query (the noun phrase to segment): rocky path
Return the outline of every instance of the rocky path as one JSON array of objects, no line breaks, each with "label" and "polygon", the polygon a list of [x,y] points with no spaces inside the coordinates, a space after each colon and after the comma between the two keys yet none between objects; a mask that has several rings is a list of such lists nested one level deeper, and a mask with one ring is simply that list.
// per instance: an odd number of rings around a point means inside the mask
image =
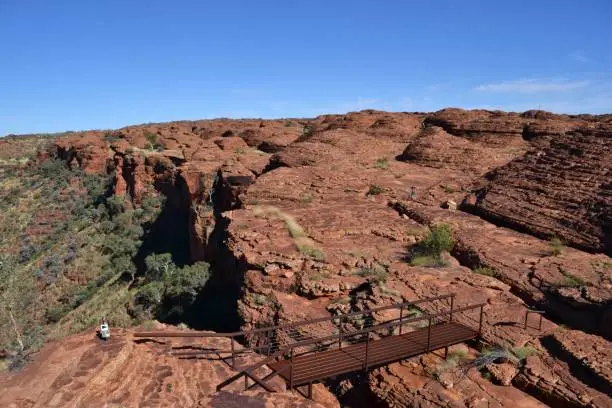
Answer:
[{"label": "rocky path", "polygon": [[[58,407],[126,407],[191,407],[204,406],[219,407],[234,406],[249,407],[286,406],[315,407],[320,405],[293,394],[282,392],[271,394],[255,391],[243,392],[240,388],[242,384],[235,383],[220,394],[215,391],[216,385],[235,373],[224,362],[198,359],[182,359],[169,355],[167,346],[152,340],[133,340],[130,331],[116,329],[109,341],[103,342],[88,334],[66,338],[44,348],[22,372],[0,376],[0,386],[3,391],[0,396],[0,406],[9,408]],[[208,347],[222,347],[221,342],[210,339],[203,343]],[[174,344],[192,344],[175,339]]]}]

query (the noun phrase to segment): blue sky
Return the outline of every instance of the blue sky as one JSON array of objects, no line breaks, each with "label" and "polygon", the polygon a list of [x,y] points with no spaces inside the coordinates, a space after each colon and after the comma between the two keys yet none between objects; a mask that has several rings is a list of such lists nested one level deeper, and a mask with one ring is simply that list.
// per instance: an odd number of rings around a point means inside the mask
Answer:
[{"label": "blue sky", "polygon": [[0,134],[110,128],[146,122],[223,117],[304,117],[371,108],[398,111],[433,111],[444,107],[485,108],[523,111],[533,107],[560,112],[612,112],[612,1],[594,1],[437,1],[245,0],[241,1],[121,0],[0,0]]}]

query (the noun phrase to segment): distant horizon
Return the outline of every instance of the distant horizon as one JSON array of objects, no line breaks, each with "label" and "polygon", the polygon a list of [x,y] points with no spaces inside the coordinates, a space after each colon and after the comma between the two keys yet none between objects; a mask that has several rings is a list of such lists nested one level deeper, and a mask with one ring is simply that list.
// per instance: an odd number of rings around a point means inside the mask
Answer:
[{"label": "distant horizon", "polygon": [[129,124],[217,118],[272,118],[307,117],[366,109],[431,112],[450,106],[466,109],[482,109],[520,112],[537,109],[564,114],[602,114],[612,111],[612,56],[609,43],[612,33],[612,1],[594,0],[581,4],[571,1],[542,0],[534,3],[523,0],[503,2],[435,0],[424,2],[347,0],[298,2],[271,0],[260,2],[230,0],[216,1],[177,0],[171,3],[157,0],[107,1],[0,0],[0,37],[8,39],[0,47],[0,135],[62,132],[68,129],[115,129]]},{"label": "distant horizon", "polygon": [[76,133],[98,131],[109,131],[118,130],[130,127],[135,127],[185,122],[224,120],[238,121],[243,120],[265,120],[269,121],[280,120],[313,120],[320,116],[331,115],[344,115],[368,111],[372,111],[396,114],[431,114],[448,109],[458,109],[466,111],[475,111],[480,110],[492,112],[502,112],[507,113],[522,114],[529,111],[540,111],[556,115],[579,116],[587,115],[596,117],[603,116],[612,115],[612,111],[605,113],[563,113],[548,111],[541,109],[529,109],[522,111],[509,111],[497,109],[488,109],[480,108],[468,109],[449,106],[435,111],[389,111],[377,109],[364,108],[357,111],[351,111],[335,113],[323,113],[315,116],[303,117],[238,117],[234,118],[230,117],[221,117],[173,120],[135,123],[123,125],[113,128],[97,128],[69,129],[62,131],[44,132],[0,134],[0,138],[7,137],[48,136],[50,137],[67,133]]}]

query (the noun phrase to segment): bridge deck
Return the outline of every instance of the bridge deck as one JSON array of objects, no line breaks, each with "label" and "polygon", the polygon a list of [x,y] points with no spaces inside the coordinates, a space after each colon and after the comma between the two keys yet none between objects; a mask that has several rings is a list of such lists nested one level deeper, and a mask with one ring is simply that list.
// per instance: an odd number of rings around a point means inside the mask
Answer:
[{"label": "bridge deck", "polygon": [[[298,386],[342,374],[366,369],[366,343],[359,343],[326,351],[295,357],[291,371],[291,360],[283,360],[268,364],[269,367],[289,382],[292,375],[293,386]],[[378,340],[371,340],[367,347],[367,367],[373,367],[415,356],[427,352],[428,328],[426,327],[405,334],[386,337]],[[478,331],[457,322],[446,322],[431,326],[429,350],[433,350],[470,340],[478,337]]]}]

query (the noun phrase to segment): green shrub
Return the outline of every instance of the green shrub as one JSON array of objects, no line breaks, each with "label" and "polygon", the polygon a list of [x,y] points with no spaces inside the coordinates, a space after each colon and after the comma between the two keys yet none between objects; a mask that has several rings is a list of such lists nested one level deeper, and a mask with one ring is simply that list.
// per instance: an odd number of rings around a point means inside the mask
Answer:
[{"label": "green shrub", "polygon": [[338,298],[331,302],[331,303],[336,304],[350,304],[351,302],[351,298],[349,297],[344,297],[342,298]]},{"label": "green shrub", "polygon": [[312,272],[314,273],[310,274],[309,279],[312,281],[319,281],[323,280],[327,278],[328,277],[323,274],[318,272]]},{"label": "green shrub", "polygon": [[558,256],[562,253],[565,246],[562,240],[558,237],[557,236],[553,236],[550,240],[548,244],[549,248],[549,252],[551,256]]},{"label": "green shrub", "polygon": [[145,284],[139,289],[135,298],[136,304],[141,305],[144,310],[163,315],[167,311],[163,311],[158,307],[163,304],[174,304],[178,308],[183,308],[191,305],[210,277],[209,266],[206,262],[197,262],[192,265],[187,265],[181,268],[175,265],[169,253],[149,255],[145,260],[146,267],[145,278]]},{"label": "green shrub", "polygon": [[453,350],[449,352],[447,357],[445,361],[441,364],[436,367],[433,374],[434,378],[439,379],[442,374],[453,370],[463,362],[468,359],[468,353],[464,350],[461,349],[457,350]]},{"label": "green shrub", "polygon": [[473,268],[473,272],[479,274],[487,276],[495,277],[499,275],[498,274],[496,270],[492,268],[484,266],[482,266],[474,269]]},{"label": "green shrub", "polygon": [[253,297],[255,304],[262,306],[266,304],[268,300],[267,296],[266,296],[263,294],[257,294],[253,295]]},{"label": "green shrub", "polygon": [[528,357],[530,356],[539,354],[539,352],[536,348],[528,346],[523,346],[525,347],[514,347],[509,350],[510,353],[517,358],[519,362],[523,361],[524,360]]},{"label": "green shrub", "polygon": [[314,198],[313,194],[309,193],[305,195],[301,198],[302,203],[303,202],[306,203],[310,203],[312,202]]},{"label": "green shrub", "polygon": [[390,288],[383,284],[385,283],[381,282],[380,281],[379,290],[382,295],[395,296],[401,296],[401,293],[398,291]]},{"label": "green shrub", "polygon": [[431,228],[429,233],[423,242],[423,245],[429,255],[433,257],[437,260],[441,260],[441,255],[443,251],[451,251],[454,245],[454,240],[451,227],[447,224],[440,224]]},{"label": "green shrub", "polygon": [[304,255],[314,259],[318,261],[325,261],[325,253],[320,249],[310,244],[306,243],[297,243],[298,249],[300,253]]},{"label": "green shrub", "polygon": [[455,191],[456,190],[447,184],[446,184],[442,186],[445,192],[448,193],[454,193]]},{"label": "green shrub", "polygon": [[45,318],[48,323],[55,323],[60,321],[71,309],[70,305],[61,303],[59,305],[48,308],[45,312]]},{"label": "green shrub", "polygon": [[501,359],[505,359],[518,366],[528,357],[539,353],[538,349],[528,346],[521,347],[487,349],[481,351],[476,359],[471,363],[480,370],[484,370],[487,365],[495,362]]},{"label": "green shrub", "polygon": [[577,276],[568,273],[564,275],[564,279],[556,286],[563,287],[581,287],[586,285],[586,282],[581,278]]},{"label": "green shrub", "polygon": [[302,137],[305,138],[310,138],[314,133],[314,129],[313,127],[309,125],[305,125],[302,132]]},{"label": "green shrub", "polygon": [[111,143],[121,139],[122,137],[123,136],[119,133],[111,132],[112,131],[108,131],[104,133],[104,138],[107,142]]},{"label": "green shrub", "polygon": [[382,187],[374,184],[370,186],[368,191],[367,194],[368,195],[376,195],[380,194],[384,191]]},{"label": "green shrub", "polygon": [[356,272],[354,274],[362,277],[371,278],[375,281],[379,283],[383,283],[386,281],[388,274],[388,269],[385,265],[377,264],[371,267],[365,267],[360,269]]},{"label": "green shrub", "polygon": [[35,281],[30,271],[19,266],[16,259],[8,254],[0,253],[0,347],[16,355],[24,357],[39,347],[42,341],[42,335],[32,313],[27,313],[35,306],[39,300]]},{"label": "green shrub", "polygon": [[146,147],[146,148],[153,151],[158,143],[158,135],[154,133],[147,130],[144,131],[144,136],[148,143]]},{"label": "green shrub", "polygon": [[376,168],[383,169],[387,170],[389,166],[387,158],[378,158],[374,166]]},{"label": "green shrub", "polygon": [[285,223],[290,235],[293,239],[297,239],[304,238],[308,237],[307,233],[306,233],[293,217],[288,216],[284,218]]},{"label": "green shrub", "polygon": [[54,159],[50,158],[45,160],[41,162],[38,168],[38,173],[43,177],[53,181],[62,188],[68,185],[68,181],[73,177],[73,173],[71,171],[67,166],[65,162],[59,159]]},{"label": "green shrub", "polygon": [[163,283],[159,282],[150,282],[140,288],[137,292],[135,296],[135,303],[143,306],[145,310],[152,309],[158,306],[162,303],[164,292],[164,287]]},{"label": "green shrub", "polygon": [[558,283],[553,285],[553,287],[578,287],[585,286],[588,284],[580,277],[572,274],[563,268],[559,266],[559,272],[563,275],[563,279]]},{"label": "green shrub", "polygon": [[153,320],[146,320],[142,322],[141,325],[144,330],[149,331],[154,330],[156,327],[156,322]]},{"label": "green shrub", "polygon": [[94,205],[100,204],[109,190],[113,181],[113,176],[106,177],[102,177],[95,175],[85,175],[82,181],[83,185],[87,191],[88,197],[89,202]]},{"label": "green shrub", "polygon": [[161,211],[165,201],[165,197],[163,196],[152,194],[147,194],[142,198],[141,203],[141,207],[145,212],[147,214],[152,214],[156,215],[157,212]]},{"label": "green shrub", "polygon": [[106,203],[107,211],[110,216],[114,217],[124,212],[125,210],[125,200],[121,197],[114,195],[107,199],[105,203]]},{"label": "green shrub", "polygon": [[21,264],[27,263],[29,261],[34,257],[37,251],[36,247],[35,247],[27,236],[22,242],[21,247],[19,251],[18,262]]},{"label": "green shrub", "polygon": [[457,350],[453,350],[449,351],[448,355],[448,359],[465,360],[468,358],[468,352],[464,349],[455,349]]},{"label": "green shrub", "polygon": [[432,256],[428,255],[416,255],[410,258],[410,265],[413,266],[443,266],[443,264],[441,260],[437,259]]}]

